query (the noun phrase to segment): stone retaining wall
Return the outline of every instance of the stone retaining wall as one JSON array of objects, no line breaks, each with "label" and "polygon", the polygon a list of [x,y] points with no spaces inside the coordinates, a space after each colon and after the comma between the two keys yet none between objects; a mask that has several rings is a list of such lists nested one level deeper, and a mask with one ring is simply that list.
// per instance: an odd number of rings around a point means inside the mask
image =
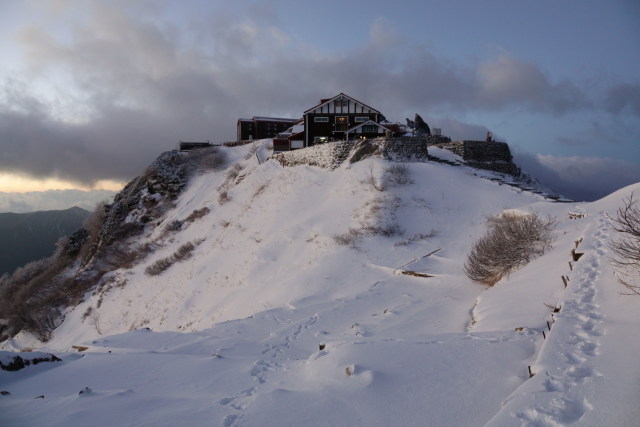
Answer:
[{"label": "stone retaining wall", "polygon": [[376,142],[381,146],[386,156],[393,160],[404,160],[423,161],[427,159],[427,140],[423,137],[394,137],[390,138],[382,138],[374,140]]},{"label": "stone retaining wall", "polygon": [[[289,152],[279,153],[271,157],[284,166],[294,166],[304,164],[317,166],[333,170],[338,167],[353,153],[351,163],[356,162],[370,155],[380,155],[391,160],[400,161],[426,161],[428,157],[428,140],[424,137],[392,137],[390,138],[379,138],[357,142],[353,141],[331,142]],[[466,165],[476,168],[494,171],[518,176],[520,172],[518,167],[512,162],[512,158],[508,144],[501,142],[471,141],[458,141],[434,145],[450,150],[459,155]]]},{"label": "stone retaining wall", "polygon": [[438,144],[439,147],[447,149],[460,156],[464,161],[466,165],[477,168],[491,170],[516,176],[520,173],[519,169],[512,161],[512,156],[508,144],[503,142],[463,140],[442,144]]}]

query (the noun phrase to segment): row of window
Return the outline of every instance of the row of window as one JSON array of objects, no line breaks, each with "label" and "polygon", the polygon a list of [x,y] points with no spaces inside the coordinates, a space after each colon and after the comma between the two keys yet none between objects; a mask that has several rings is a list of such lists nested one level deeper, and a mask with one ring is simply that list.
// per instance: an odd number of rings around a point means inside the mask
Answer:
[{"label": "row of window", "polygon": [[[314,122],[319,123],[328,123],[329,121],[329,117],[324,116],[320,116],[318,117],[314,117]],[[355,123],[363,123],[371,119],[367,116],[356,116],[354,120]],[[338,116],[340,117],[336,117],[336,123],[341,124],[348,124],[348,117],[344,116]]]}]

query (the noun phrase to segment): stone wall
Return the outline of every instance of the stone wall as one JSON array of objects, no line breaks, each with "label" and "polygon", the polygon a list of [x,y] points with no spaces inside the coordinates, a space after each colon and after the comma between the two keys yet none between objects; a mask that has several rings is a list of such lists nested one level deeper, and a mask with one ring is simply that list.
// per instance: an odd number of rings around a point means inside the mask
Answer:
[{"label": "stone wall", "polygon": [[[391,160],[402,161],[426,161],[428,157],[428,140],[424,137],[393,137],[389,138],[379,138],[357,142],[353,141],[331,142],[303,149],[275,154],[272,158],[276,160],[283,166],[294,166],[304,164],[317,166],[333,170],[338,167],[352,154],[351,163],[358,161],[371,155],[380,155]],[[520,172],[518,168],[512,161],[512,157],[508,144],[501,142],[471,141],[466,140],[433,145],[450,150],[463,158],[465,164],[469,166],[518,176]]]},{"label": "stone wall", "polygon": [[438,144],[439,147],[447,149],[460,156],[464,161],[466,165],[477,168],[491,170],[516,176],[520,173],[519,169],[512,161],[512,156],[508,144],[501,142],[496,142],[464,140],[442,144]]},{"label": "stone wall", "polygon": [[389,138],[380,138],[373,141],[377,142],[382,148],[385,156],[393,160],[406,160],[423,161],[427,159],[427,140],[423,137],[393,137]]}]

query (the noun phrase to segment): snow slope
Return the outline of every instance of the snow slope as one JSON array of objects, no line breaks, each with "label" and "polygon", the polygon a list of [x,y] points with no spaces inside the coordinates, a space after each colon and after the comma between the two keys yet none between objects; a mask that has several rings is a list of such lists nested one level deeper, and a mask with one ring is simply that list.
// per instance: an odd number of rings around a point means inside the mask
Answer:
[{"label": "snow slope", "polygon": [[[0,389],[11,393],[0,397],[1,425],[119,425],[330,426],[415,425],[462,426],[491,425],[637,425],[640,371],[633,357],[640,350],[638,298],[622,295],[609,263],[607,215],[613,215],[624,197],[640,189],[638,183],[594,203],[563,204],[487,179],[491,173],[436,163],[407,163],[414,183],[389,186],[381,193],[368,183],[372,177],[382,184],[389,163],[375,157],[331,171],[310,166],[284,168],[271,160],[260,165],[247,146],[226,149],[240,175],[231,179],[219,172],[197,176],[157,227],[149,229],[144,238],[155,243],[158,249],[137,267],[119,271],[68,314],[50,342],[43,346],[23,334],[3,346],[14,351],[29,347],[53,353],[63,361],[43,363],[15,372],[0,371]],[[505,209],[534,210],[558,219],[554,249],[489,289],[469,281],[463,273],[463,263],[472,243],[486,231],[486,216],[500,214]],[[200,241],[191,257],[154,277],[143,273],[150,264],[175,252],[181,244]],[[165,226],[207,206],[209,213],[174,232],[165,232]],[[373,234],[349,239],[349,229],[402,230],[394,235]],[[579,239],[582,258],[569,267],[570,251]],[[433,277],[401,275],[401,267]],[[227,191],[230,201],[219,204],[220,189]],[[570,220],[568,213],[584,213],[584,218]],[[335,237],[352,240],[341,246]],[[569,277],[566,289],[560,276]],[[88,347],[80,353],[71,346]]]}]

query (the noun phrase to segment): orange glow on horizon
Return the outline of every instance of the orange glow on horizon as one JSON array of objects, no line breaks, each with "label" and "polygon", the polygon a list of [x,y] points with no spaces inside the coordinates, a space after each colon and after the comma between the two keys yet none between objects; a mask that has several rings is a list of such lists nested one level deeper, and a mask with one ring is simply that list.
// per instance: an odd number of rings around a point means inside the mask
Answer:
[{"label": "orange glow on horizon", "polygon": [[11,193],[36,192],[55,190],[66,190],[71,189],[87,191],[92,190],[103,190],[118,191],[123,188],[124,183],[108,180],[103,180],[96,182],[95,186],[89,187],[80,185],[67,181],[54,178],[38,179],[22,175],[7,173],[0,173],[0,192]]}]

